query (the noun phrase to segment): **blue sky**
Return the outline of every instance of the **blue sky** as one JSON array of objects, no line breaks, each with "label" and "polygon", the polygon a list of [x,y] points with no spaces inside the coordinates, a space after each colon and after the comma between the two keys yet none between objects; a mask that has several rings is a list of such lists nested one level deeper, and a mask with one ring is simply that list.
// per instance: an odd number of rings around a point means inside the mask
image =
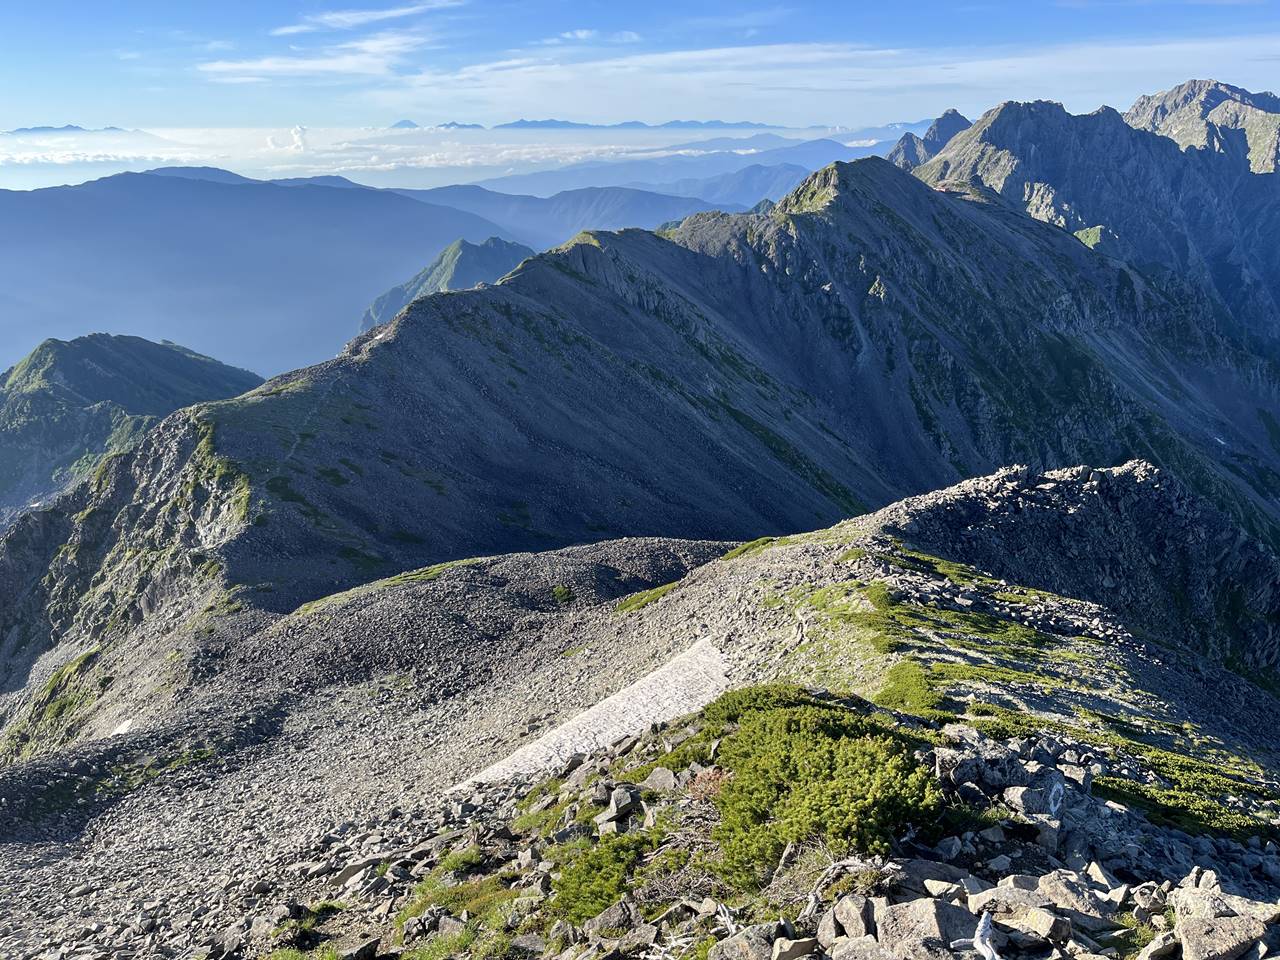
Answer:
[{"label": "blue sky", "polygon": [[0,14],[0,129],[45,123],[144,127],[366,126],[407,116],[425,124],[454,119],[492,123],[520,116],[557,116],[590,121],[726,117],[783,123],[857,125],[929,116],[952,104],[974,114],[1002,99],[1048,97],[1083,111],[1105,102],[1124,107],[1136,94],[1206,74],[1256,89],[1280,85],[1280,9],[1271,0],[1070,0],[1010,3],[875,2],[764,4],[649,0],[642,4],[577,0],[425,0],[175,3],[170,0],[122,0],[109,4],[43,0],[4,4]]}]

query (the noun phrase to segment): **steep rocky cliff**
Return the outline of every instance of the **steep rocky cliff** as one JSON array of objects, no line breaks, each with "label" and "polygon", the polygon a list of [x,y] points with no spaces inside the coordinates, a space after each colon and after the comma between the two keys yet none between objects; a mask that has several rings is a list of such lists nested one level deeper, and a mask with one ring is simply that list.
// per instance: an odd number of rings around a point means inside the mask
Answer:
[{"label": "steep rocky cliff", "polygon": [[1091,246],[1140,266],[1159,267],[1187,277],[1214,294],[1240,325],[1275,355],[1280,309],[1280,248],[1271,240],[1280,228],[1280,182],[1273,176],[1254,173],[1243,153],[1201,149],[1182,150],[1174,139],[1130,126],[1118,112],[1106,106],[1089,115],[1071,115],[1058,103],[1042,102],[1004,104],[991,110],[913,173],[929,184],[980,183],[1037,219],[1063,227]]},{"label": "steep rocky cliff", "polygon": [[1241,88],[1211,80],[1192,80],[1158,94],[1140,97],[1125,115],[1125,120],[1132,126],[1168,137],[1184,148],[1206,149],[1231,154],[1244,159],[1255,173],[1275,173],[1280,159],[1280,97],[1270,93],[1255,94]]}]

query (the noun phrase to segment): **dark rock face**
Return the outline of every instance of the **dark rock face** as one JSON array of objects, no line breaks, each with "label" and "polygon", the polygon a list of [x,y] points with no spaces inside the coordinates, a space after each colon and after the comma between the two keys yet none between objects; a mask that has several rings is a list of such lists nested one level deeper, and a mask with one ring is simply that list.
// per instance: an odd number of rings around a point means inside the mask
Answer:
[{"label": "dark rock face", "polygon": [[[1094,247],[1139,265],[1154,265],[1191,278],[1213,293],[1237,323],[1268,344],[1267,355],[1274,358],[1280,311],[1280,247],[1272,241],[1280,229],[1280,181],[1253,173],[1247,157],[1238,151],[1184,150],[1168,137],[1131,126],[1117,111],[1104,107],[1089,115],[1071,116],[1059,103],[1005,103],[983,115],[972,127],[955,137],[943,151],[913,172],[927,183],[939,186],[957,182],[983,184],[1035,218],[1063,227]],[[1155,115],[1146,107],[1129,118]]]},{"label": "dark rock face", "polygon": [[0,529],[23,508],[50,496],[93,469],[101,455],[129,450],[159,418],[187,405],[237,395],[260,385],[261,378],[168,343],[158,344],[139,338],[98,334],[66,342],[50,339],[0,378]]},{"label": "dark rock face", "polygon": [[1192,80],[1159,94],[1140,97],[1125,115],[1125,120],[1133,127],[1166,136],[1184,148],[1205,149],[1232,154],[1246,162],[1255,173],[1275,173],[1280,159],[1280,98],[1271,93],[1252,93],[1241,88],[1211,80]]}]

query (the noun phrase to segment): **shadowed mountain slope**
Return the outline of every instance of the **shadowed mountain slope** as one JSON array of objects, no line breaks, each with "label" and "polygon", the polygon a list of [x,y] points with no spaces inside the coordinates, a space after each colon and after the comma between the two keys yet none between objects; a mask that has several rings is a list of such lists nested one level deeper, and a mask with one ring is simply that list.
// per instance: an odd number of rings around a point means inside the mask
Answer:
[{"label": "shadowed mountain slope", "polygon": [[1058,103],[1006,103],[986,113],[972,127],[956,136],[940,154],[913,172],[926,182],[937,186],[956,181],[981,183],[1035,218],[1063,227],[1090,245],[1140,266],[1156,266],[1190,278],[1214,293],[1240,324],[1268,345],[1267,352],[1274,357],[1280,330],[1280,246],[1271,240],[1280,233],[1280,178],[1253,173],[1243,155],[1206,150],[1183,150],[1170,138],[1131,127],[1117,111],[1105,107],[1090,115],[1072,116]]}]

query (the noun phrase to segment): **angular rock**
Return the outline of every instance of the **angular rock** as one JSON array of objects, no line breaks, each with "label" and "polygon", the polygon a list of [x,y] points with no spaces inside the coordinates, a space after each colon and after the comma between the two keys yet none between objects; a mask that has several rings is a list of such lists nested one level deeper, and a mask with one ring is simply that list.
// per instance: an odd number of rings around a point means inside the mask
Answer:
[{"label": "angular rock", "polygon": [[996,914],[1012,913],[1019,910],[1051,907],[1052,901],[1037,890],[1032,890],[1011,886],[995,887],[967,897],[968,910],[976,915],[986,911]]},{"label": "angular rock", "polygon": [[778,932],[777,923],[766,923],[745,928],[734,935],[713,945],[708,954],[708,960],[772,960],[773,943]]},{"label": "angular rock", "polygon": [[1005,926],[1010,927],[1032,938],[1048,942],[1061,943],[1070,939],[1072,932],[1071,922],[1046,909],[1039,907],[1019,907],[999,915],[996,921]]},{"label": "angular rock", "polygon": [[924,898],[888,906],[876,913],[877,940],[882,944],[891,945],[912,941],[935,940],[948,944],[953,941],[972,937],[976,921],[969,911],[957,905],[928,898]]},{"label": "angular rock", "polygon": [[819,941],[815,938],[790,939],[783,937],[773,941],[771,960],[799,960],[819,952],[820,946]]},{"label": "angular rock", "polygon": [[876,933],[875,915],[873,904],[866,897],[856,894],[850,894],[841,898],[833,908],[834,918],[844,936],[856,939]]},{"label": "angular rock", "polygon": [[1266,934],[1266,925],[1256,917],[1239,917],[1209,918],[1193,917],[1178,923],[1175,929],[1181,941],[1183,960],[1236,960]]},{"label": "angular rock", "polygon": [[893,954],[887,949],[879,944],[874,938],[869,936],[856,938],[846,938],[838,940],[829,951],[831,960],[894,960]]},{"label": "angular rock", "polygon": [[639,785],[643,789],[651,790],[659,792],[670,792],[676,790],[676,777],[674,772],[664,766],[657,766],[650,773]]},{"label": "angular rock", "polygon": [[582,926],[585,933],[596,936],[606,935],[612,931],[624,931],[629,929],[634,925],[637,915],[634,905],[629,900],[623,899],[605,909],[601,913],[585,922]]}]

